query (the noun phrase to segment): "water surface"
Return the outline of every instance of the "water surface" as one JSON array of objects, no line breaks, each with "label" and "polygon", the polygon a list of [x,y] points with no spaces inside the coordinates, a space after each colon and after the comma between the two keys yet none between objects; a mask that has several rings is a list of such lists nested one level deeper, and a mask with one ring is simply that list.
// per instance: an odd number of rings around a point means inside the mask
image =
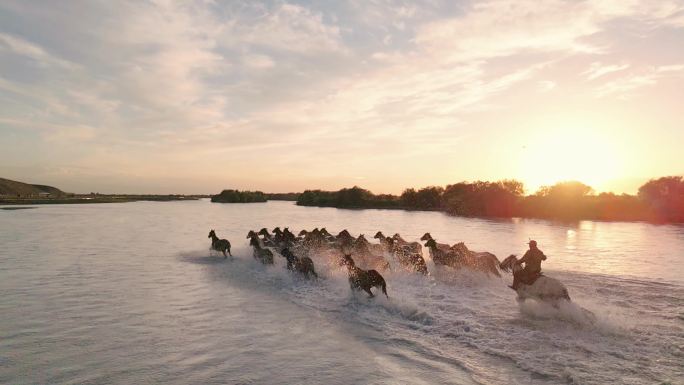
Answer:
[{"label": "water surface", "polygon": [[[532,220],[487,220],[450,217],[440,213],[298,207],[287,201],[255,204],[213,204],[204,200],[188,202],[143,202],[85,205],[45,205],[33,210],[0,211],[0,382],[9,384],[254,383],[392,384],[397,383],[524,384],[682,383],[684,352],[684,226],[596,222],[560,223]],[[501,257],[524,252],[528,238],[535,238],[548,256],[544,271],[567,285],[574,302],[557,309],[533,302],[518,304],[509,288],[510,275],[497,280],[480,274],[435,267],[429,260],[430,278],[399,271],[385,274],[391,299],[370,299],[350,293],[345,272],[322,258],[313,257],[322,280],[312,284],[285,271],[283,258],[276,257],[276,265],[268,268],[253,261],[245,237],[247,230],[286,225],[295,230],[324,226],[333,232],[346,228],[353,234],[365,233],[369,238],[378,230],[416,240],[427,230],[440,242],[464,242],[473,250],[487,250]],[[210,228],[233,243],[234,261],[209,254],[207,233]],[[598,320],[589,320],[582,309],[592,310]]]}]

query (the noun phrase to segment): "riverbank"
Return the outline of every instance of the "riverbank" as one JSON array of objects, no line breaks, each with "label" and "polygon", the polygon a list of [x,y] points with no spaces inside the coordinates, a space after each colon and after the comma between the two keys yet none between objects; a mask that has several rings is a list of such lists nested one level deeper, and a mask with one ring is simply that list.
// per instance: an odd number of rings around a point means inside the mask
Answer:
[{"label": "riverbank", "polygon": [[139,201],[157,201],[161,202],[170,201],[196,200],[208,197],[208,195],[144,195],[114,194],[110,195],[96,194],[91,194],[87,195],[77,195],[61,197],[30,198],[0,198],[0,204],[7,205],[61,204],[83,204],[106,203],[121,203]]},{"label": "riverbank", "polygon": [[418,190],[411,188],[405,190],[401,195],[377,194],[357,186],[336,191],[308,190],[299,195],[296,205],[350,209],[393,209],[417,211],[441,211],[454,216],[490,218],[528,218],[569,221],[586,220],[615,221],[642,221],[654,223],[684,223],[684,179],[680,177],[665,177],[649,181],[640,188],[638,195],[605,193],[595,194],[592,188],[579,182],[562,182],[552,186],[544,186],[533,195],[524,195],[523,183],[513,180],[507,180],[495,182],[462,182],[444,187],[430,186]]}]

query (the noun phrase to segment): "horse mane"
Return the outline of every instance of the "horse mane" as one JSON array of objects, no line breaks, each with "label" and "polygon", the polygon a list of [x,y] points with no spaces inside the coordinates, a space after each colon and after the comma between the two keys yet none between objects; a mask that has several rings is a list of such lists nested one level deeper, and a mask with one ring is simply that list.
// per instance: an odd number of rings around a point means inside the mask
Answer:
[{"label": "horse mane", "polygon": [[518,261],[516,255],[510,255],[510,256],[503,260],[499,265],[499,267],[502,271],[509,272],[513,269],[514,263]]}]

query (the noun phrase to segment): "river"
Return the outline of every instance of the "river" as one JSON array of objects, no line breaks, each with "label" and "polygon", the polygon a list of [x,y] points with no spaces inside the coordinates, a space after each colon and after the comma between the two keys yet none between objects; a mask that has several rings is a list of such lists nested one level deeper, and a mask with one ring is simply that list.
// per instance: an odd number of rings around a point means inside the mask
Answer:
[{"label": "river", "polygon": [[[290,202],[224,204],[196,201],[101,204],[44,205],[29,210],[0,211],[0,384],[434,384],[607,384],[682,384],[684,355],[684,226],[588,221],[561,223],[538,220],[492,220],[452,217],[436,212],[412,212],[393,210],[346,210],[297,206]],[[248,230],[277,226],[298,230],[324,227],[335,233],[345,228],[355,235],[364,233],[370,240],[377,230],[415,240],[428,230],[439,243],[464,242],[472,250],[493,252],[500,258],[525,252],[528,239],[535,239],[548,258],[543,267],[546,274],[565,283],[573,301],[557,309],[534,301],[518,303],[509,287],[511,275],[491,279],[479,273],[438,268],[428,260],[428,278],[398,270],[385,273],[390,299],[350,293],[345,270],[314,256],[321,279],[311,283],[287,271],[282,257],[276,256],[276,266],[266,267],[254,261],[245,236]],[[232,242],[234,259],[209,254],[209,229]],[[586,317],[586,310],[595,313],[596,319]]]}]

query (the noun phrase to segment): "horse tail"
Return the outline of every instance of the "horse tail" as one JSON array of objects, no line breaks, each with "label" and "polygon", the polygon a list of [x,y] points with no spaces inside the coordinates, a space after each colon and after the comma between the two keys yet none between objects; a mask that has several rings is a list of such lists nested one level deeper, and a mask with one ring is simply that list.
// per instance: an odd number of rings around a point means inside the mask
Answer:
[{"label": "horse tail", "polygon": [[381,285],[382,283],[382,288],[381,288],[383,293],[385,294],[387,298],[389,298],[386,290],[386,283],[384,279],[382,279]]}]

